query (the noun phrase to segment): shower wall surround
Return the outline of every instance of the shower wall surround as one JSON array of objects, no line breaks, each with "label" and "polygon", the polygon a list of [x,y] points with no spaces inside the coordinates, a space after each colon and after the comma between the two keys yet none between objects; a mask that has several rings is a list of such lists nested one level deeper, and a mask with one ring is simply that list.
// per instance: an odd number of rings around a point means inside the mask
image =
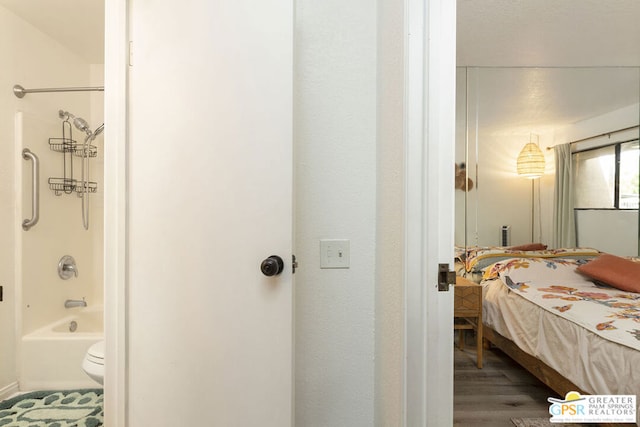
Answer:
[{"label": "shower wall surround", "polygon": [[[93,268],[94,260],[93,252],[95,237],[93,228],[86,232],[82,226],[80,198],[73,194],[64,197],[49,189],[46,184],[48,177],[59,176],[62,162],[60,153],[48,149],[48,140],[52,133],[60,134],[61,122],[56,116],[45,118],[40,114],[18,112],[16,119],[16,133],[20,139],[15,142],[29,148],[40,156],[40,222],[27,232],[20,233],[17,237],[17,246],[21,246],[21,250],[17,255],[21,261],[21,280],[17,280],[21,301],[22,325],[22,333],[27,334],[40,327],[68,315],[64,305],[65,299],[80,299],[84,296],[91,305],[102,302],[102,296],[95,297],[96,291],[93,285],[101,282],[101,278],[95,277]],[[58,260],[67,253],[76,259],[79,275],[68,280],[62,280],[57,273]],[[22,167],[22,217],[30,208],[31,179],[29,168]]]}]

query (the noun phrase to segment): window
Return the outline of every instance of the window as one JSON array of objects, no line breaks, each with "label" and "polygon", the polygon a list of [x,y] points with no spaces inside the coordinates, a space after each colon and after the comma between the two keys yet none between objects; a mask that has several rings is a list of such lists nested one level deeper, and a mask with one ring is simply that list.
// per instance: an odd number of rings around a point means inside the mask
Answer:
[{"label": "window", "polygon": [[639,151],[639,141],[621,144],[620,163],[619,196],[619,203],[618,207],[622,209],[638,209],[639,205],[639,193],[640,181],[639,164],[640,160]]},{"label": "window", "polygon": [[632,141],[621,142],[606,146],[573,153],[574,189],[574,201],[576,209],[638,209],[640,204],[639,193],[640,182],[639,165],[639,143],[637,139]]}]

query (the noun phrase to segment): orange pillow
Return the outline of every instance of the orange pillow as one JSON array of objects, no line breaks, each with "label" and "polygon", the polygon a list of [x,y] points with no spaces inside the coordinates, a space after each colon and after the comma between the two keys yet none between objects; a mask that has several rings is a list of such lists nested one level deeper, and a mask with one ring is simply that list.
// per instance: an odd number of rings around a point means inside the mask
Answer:
[{"label": "orange pillow", "polygon": [[540,243],[532,243],[528,244],[525,244],[516,246],[512,246],[507,249],[514,250],[525,251],[529,251],[546,250],[548,245],[544,245]]},{"label": "orange pillow", "polygon": [[602,254],[589,262],[578,267],[576,270],[592,279],[625,291],[640,293],[640,264],[627,259],[609,254]]}]

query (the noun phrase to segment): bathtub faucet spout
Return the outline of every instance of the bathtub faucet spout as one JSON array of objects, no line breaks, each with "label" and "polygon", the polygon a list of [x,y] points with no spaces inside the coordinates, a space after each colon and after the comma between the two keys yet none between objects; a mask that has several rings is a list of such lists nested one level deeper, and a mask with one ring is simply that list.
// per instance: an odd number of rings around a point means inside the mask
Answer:
[{"label": "bathtub faucet spout", "polygon": [[66,300],[64,304],[65,308],[82,307],[87,307],[87,303],[84,298],[81,300],[72,300],[70,299]]}]

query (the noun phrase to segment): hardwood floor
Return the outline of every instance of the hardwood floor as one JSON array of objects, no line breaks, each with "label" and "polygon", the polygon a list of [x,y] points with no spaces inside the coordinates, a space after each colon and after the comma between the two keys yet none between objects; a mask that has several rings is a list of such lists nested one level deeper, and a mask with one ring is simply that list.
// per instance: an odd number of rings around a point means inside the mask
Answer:
[{"label": "hardwood floor", "polygon": [[454,371],[454,426],[493,427],[514,427],[511,418],[532,418],[536,417],[549,418],[547,397],[557,397],[555,393],[497,349],[485,350],[483,370],[476,367],[476,352],[471,340],[465,340],[465,350],[455,348]]}]

